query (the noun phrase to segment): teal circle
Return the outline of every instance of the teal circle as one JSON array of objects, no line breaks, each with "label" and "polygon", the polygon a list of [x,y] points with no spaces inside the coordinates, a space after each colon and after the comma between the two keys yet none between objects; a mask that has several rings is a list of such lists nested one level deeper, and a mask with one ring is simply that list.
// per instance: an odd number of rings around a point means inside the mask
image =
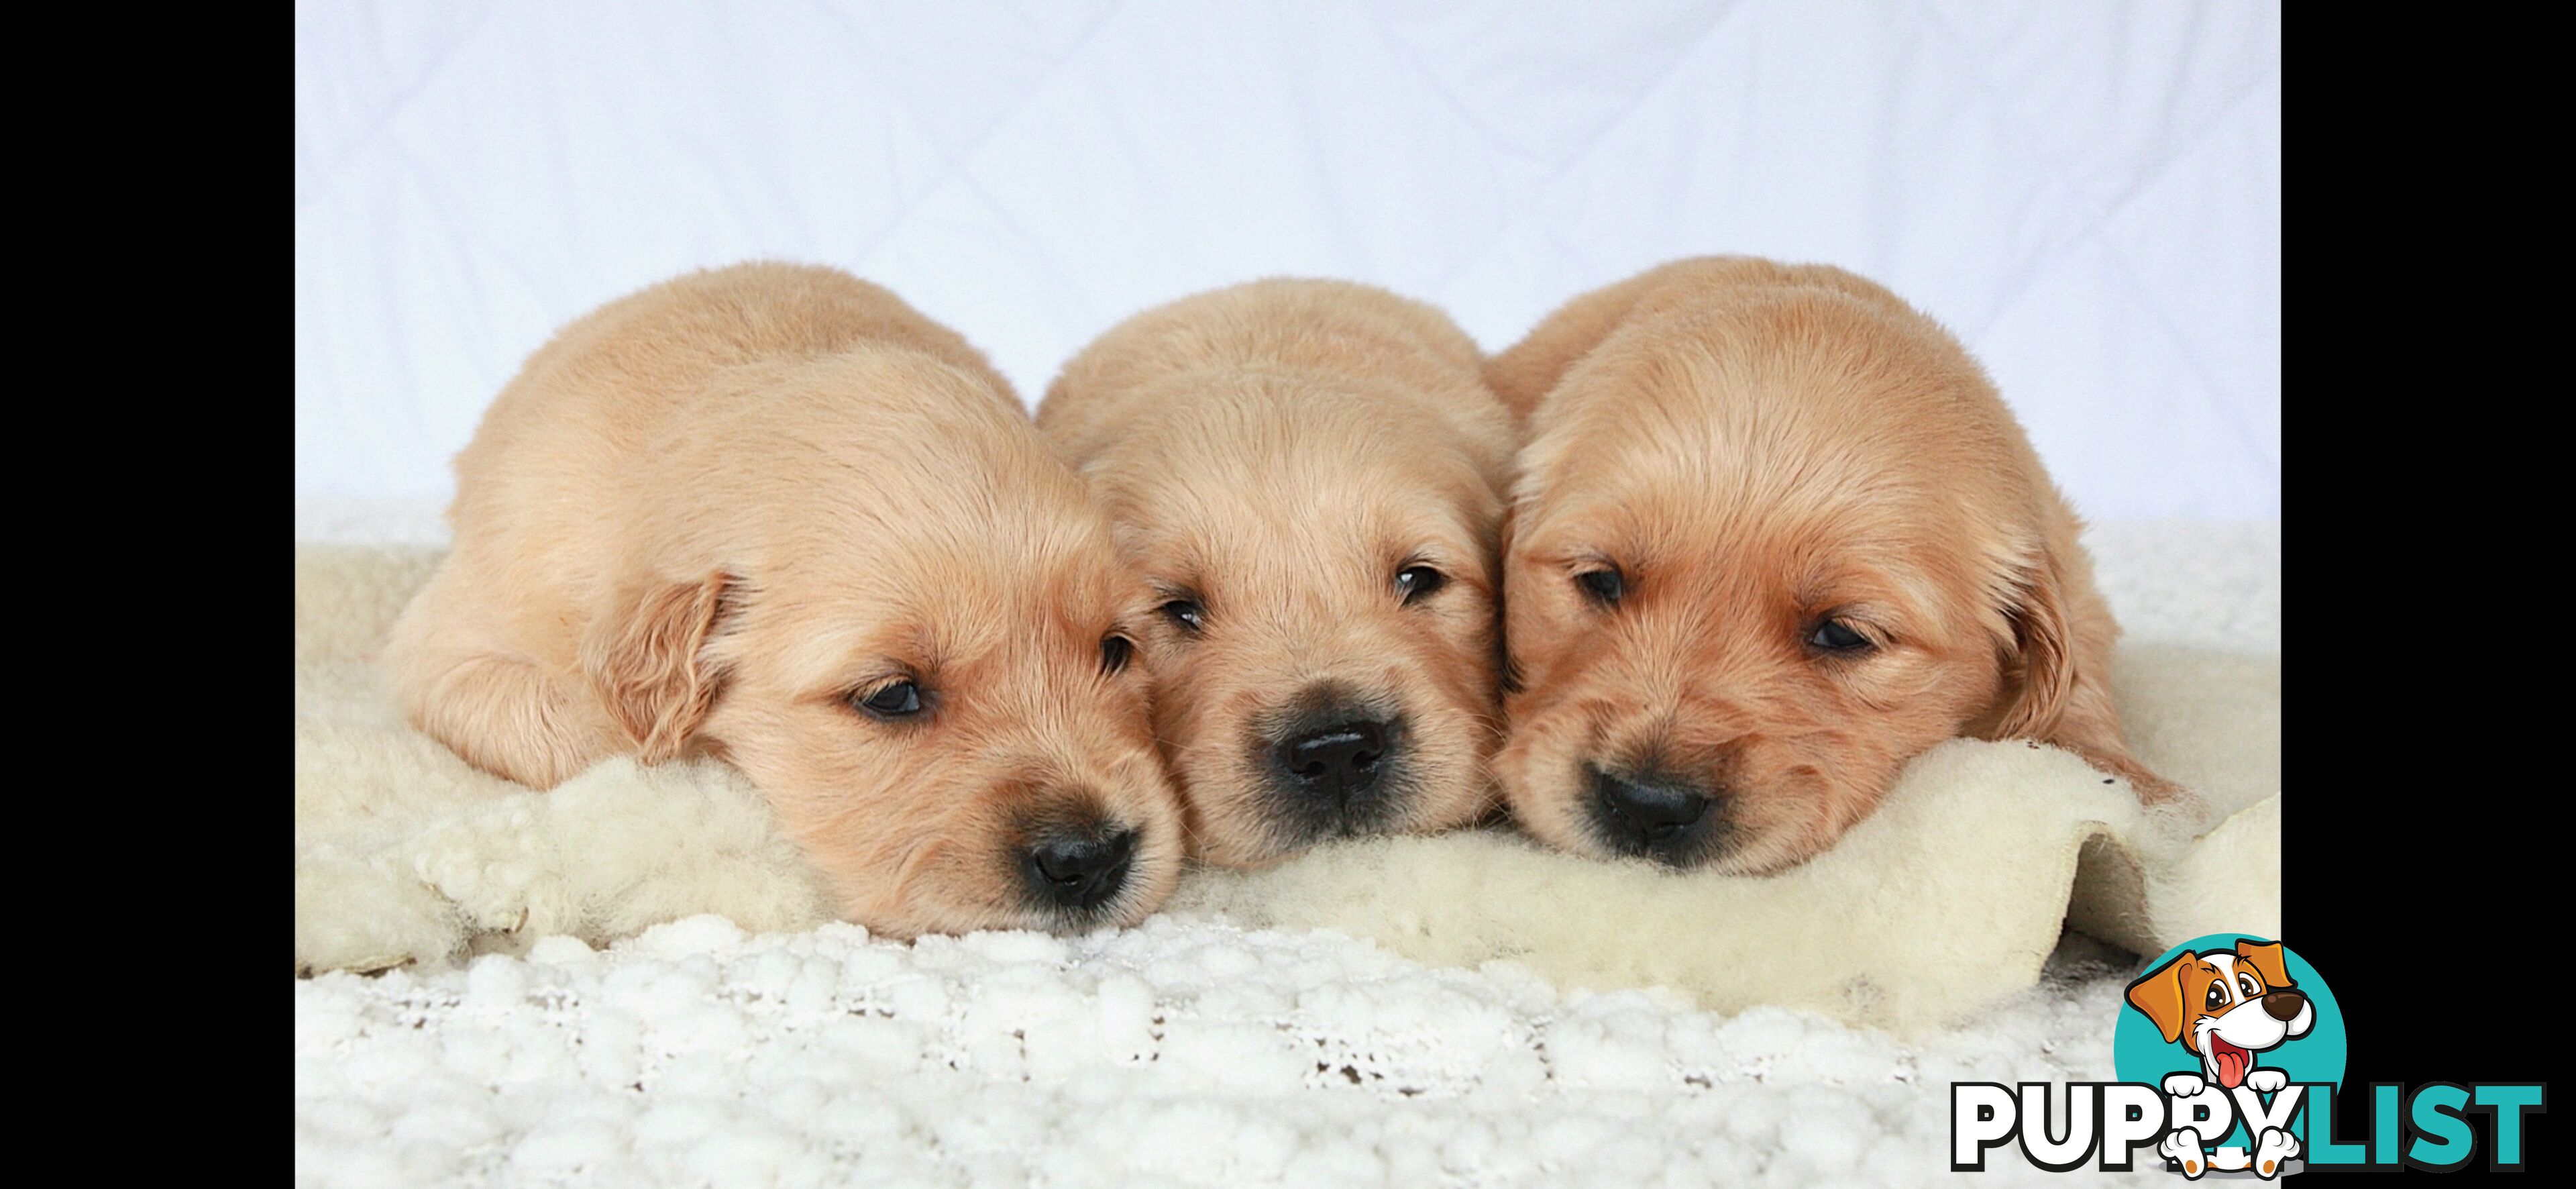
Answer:
[{"label": "teal circle", "polygon": [[[2343,1016],[2322,975],[2294,950],[2283,947],[2283,963],[2296,988],[2307,995],[2316,1013],[2310,1031],[2258,1056],[2258,1066],[2282,1069],[2293,1082],[2342,1084],[2347,1052]],[[2123,997],[2114,1034],[2115,1070],[2120,1081],[2159,1085],[2172,1072],[2202,1072],[2201,1060],[2177,1041],[2167,1042],[2155,1024]],[[2223,933],[2201,936],[2169,950],[2141,967],[2132,980],[2166,965],[2184,951],[2205,952],[2211,950],[2232,951],[2239,940],[2269,943],[2271,939],[2249,934]]]}]

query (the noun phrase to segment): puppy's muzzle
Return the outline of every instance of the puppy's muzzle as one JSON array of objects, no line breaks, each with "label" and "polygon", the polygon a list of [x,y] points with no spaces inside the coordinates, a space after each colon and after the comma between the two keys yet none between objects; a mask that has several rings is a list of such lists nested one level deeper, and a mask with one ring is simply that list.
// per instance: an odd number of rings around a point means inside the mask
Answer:
[{"label": "puppy's muzzle", "polygon": [[1689,866],[1709,856],[1723,838],[1724,820],[1722,797],[1716,792],[1662,772],[1617,773],[1593,765],[1589,770],[1595,831],[1610,848],[1622,854],[1646,856],[1676,867]]},{"label": "puppy's muzzle", "polygon": [[1022,858],[1022,879],[1031,899],[1044,906],[1079,913],[1091,913],[1114,899],[1127,885],[1139,839],[1135,830],[1115,825],[1051,832],[1034,841]]},{"label": "puppy's muzzle", "polygon": [[1289,783],[1303,793],[1343,805],[1374,790],[1388,755],[1388,724],[1373,719],[1353,718],[1299,733],[1276,745],[1273,761]]},{"label": "puppy's muzzle", "polygon": [[1295,702],[1304,708],[1279,719],[1275,728],[1255,739],[1256,761],[1266,772],[1266,813],[1283,838],[1307,840],[1339,833],[1357,833],[1382,828],[1396,815],[1408,789],[1404,772],[1407,730],[1405,721],[1332,686],[1309,688]]}]

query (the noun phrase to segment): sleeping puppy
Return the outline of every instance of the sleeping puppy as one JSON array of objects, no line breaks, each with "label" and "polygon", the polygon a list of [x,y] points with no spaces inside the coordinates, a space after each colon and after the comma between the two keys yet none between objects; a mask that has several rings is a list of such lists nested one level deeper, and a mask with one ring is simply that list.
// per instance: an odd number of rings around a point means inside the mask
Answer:
[{"label": "sleeping puppy", "polygon": [[1780,870],[1817,854],[1873,809],[1904,762],[1948,737],[2027,738],[2067,747],[2156,803],[2178,793],[2131,758],[2108,693],[2107,670],[2117,626],[2093,584],[2077,521],[1988,379],[1952,336],[1879,286],[1837,269],[1734,257],[1680,261],[1573,300],[1487,366],[1488,380],[1528,428],[1506,553],[1509,660],[1523,686],[1508,699],[1509,736],[1495,767],[1513,813],[1538,838],[1565,849],[1746,873]]},{"label": "sleeping puppy", "polygon": [[396,626],[386,657],[393,689],[414,723],[479,766],[542,790],[611,755],[655,762],[700,752],[743,770],[834,886],[847,917],[889,935],[1015,927],[1065,930],[1140,919],[1170,891],[1182,856],[1177,802],[1152,747],[1144,676],[1128,659],[1154,604],[1145,585],[1117,564],[1108,526],[1076,477],[1047,451],[1005,382],[970,345],[883,290],[831,269],[755,264],[689,275],[614,302],[573,324],[531,357],[458,457],[453,550]]},{"label": "sleeping puppy", "polygon": [[1497,738],[1497,536],[1511,447],[1508,417],[1481,381],[1479,348],[1439,311],[1370,287],[1331,281],[1271,279],[1192,297],[1141,314],[1111,330],[1066,366],[1037,414],[1041,431],[1086,474],[1114,520],[1125,557],[1160,593],[1162,622],[1147,639],[1158,734],[1182,791],[1192,852],[1212,864],[1261,865],[1325,837],[1383,831],[1428,832],[1473,821],[1493,804],[1485,763]]}]

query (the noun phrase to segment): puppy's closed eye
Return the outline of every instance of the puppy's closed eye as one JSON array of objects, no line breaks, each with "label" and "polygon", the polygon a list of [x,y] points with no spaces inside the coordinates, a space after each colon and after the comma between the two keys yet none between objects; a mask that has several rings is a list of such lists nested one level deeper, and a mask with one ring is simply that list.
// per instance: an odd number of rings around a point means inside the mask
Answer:
[{"label": "puppy's closed eye", "polygon": [[851,705],[866,715],[880,721],[897,721],[917,716],[924,708],[924,692],[916,681],[905,679],[852,694],[850,700]]},{"label": "puppy's closed eye", "polygon": [[1617,605],[1626,591],[1626,578],[1616,566],[1585,571],[1575,576],[1575,581],[1589,599],[1601,606],[1608,607]]},{"label": "puppy's closed eye", "polygon": [[1111,633],[1104,636],[1101,642],[1101,667],[1104,674],[1113,676],[1123,672],[1132,657],[1134,645],[1126,636],[1116,633]]},{"label": "puppy's closed eye", "polygon": [[1864,653],[1876,647],[1870,638],[1845,620],[1834,617],[1825,617],[1813,627],[1806,638],[1810,646],[1823,652],[1846,655]]}]

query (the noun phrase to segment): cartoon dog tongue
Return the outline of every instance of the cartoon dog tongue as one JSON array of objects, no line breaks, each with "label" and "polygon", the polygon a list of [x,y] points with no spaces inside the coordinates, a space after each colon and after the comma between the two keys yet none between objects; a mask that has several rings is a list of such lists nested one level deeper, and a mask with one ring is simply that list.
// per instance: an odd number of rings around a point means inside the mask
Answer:
[{"label": "cartoon dog tongue", "polygon": [[2248,1051],[2214,1035],[2208,1038],[2218,1080],[2224,1088],[2233,1089],[2241,1084],[2253,1063],[2253,1055]]}]

